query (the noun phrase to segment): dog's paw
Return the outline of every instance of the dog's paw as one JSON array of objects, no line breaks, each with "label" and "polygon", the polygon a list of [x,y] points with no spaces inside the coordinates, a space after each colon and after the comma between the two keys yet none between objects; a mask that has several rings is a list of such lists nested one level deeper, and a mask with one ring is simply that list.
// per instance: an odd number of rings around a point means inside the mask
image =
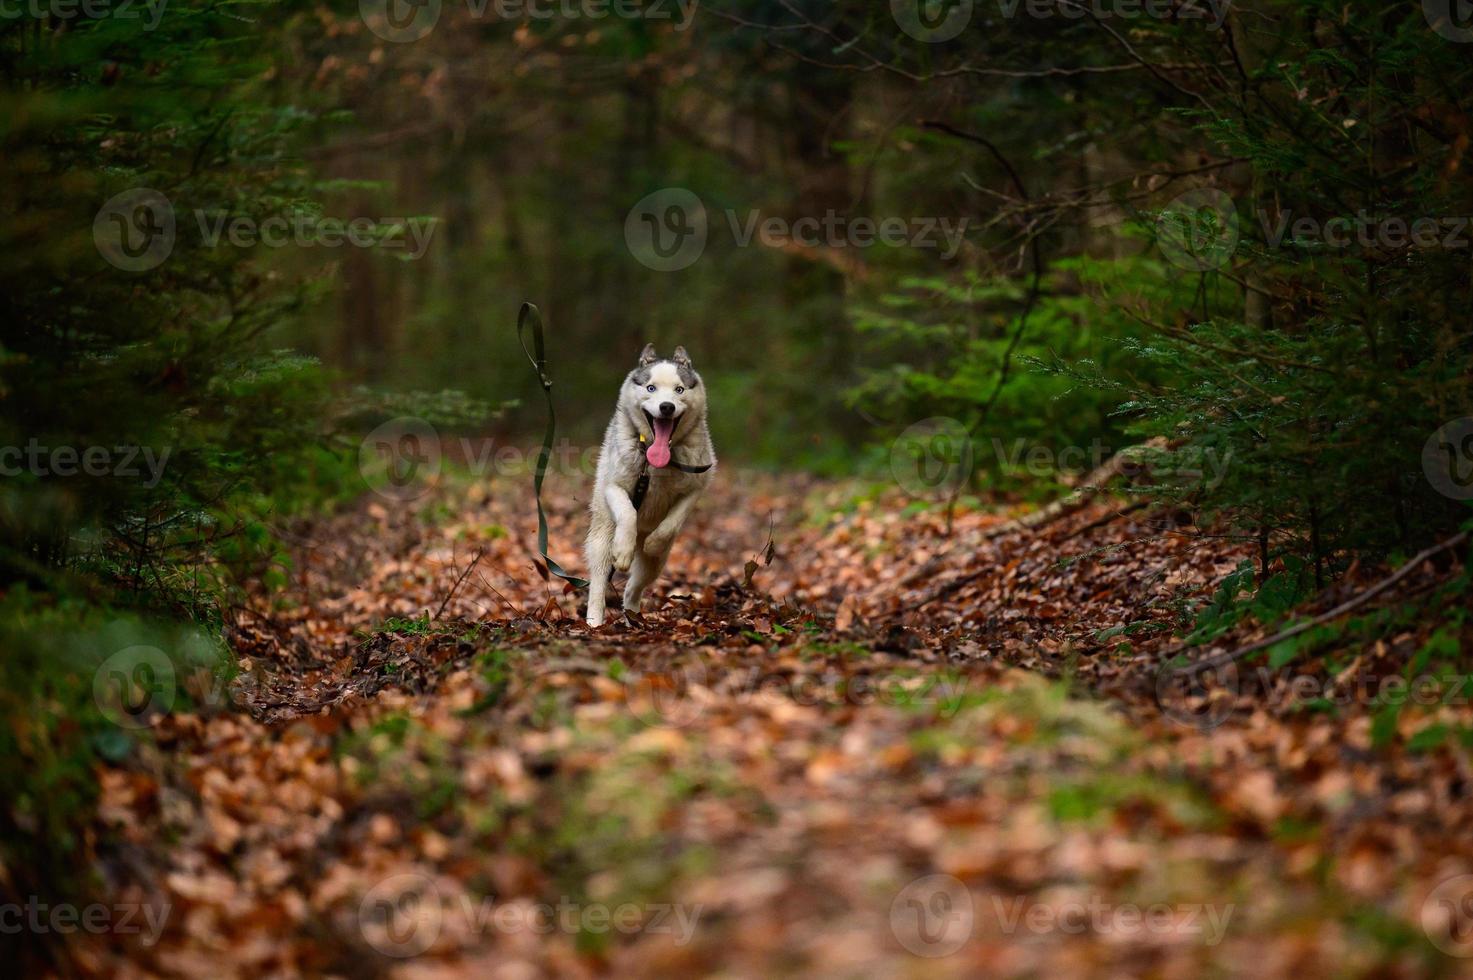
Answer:
[{"label": "dog's paw", "polygon": [[670,545],[670,538],[652,532],[646,539],[643,548],[644,553],[648,556],[653,557],[657,557],[666,551]]},{"label": "dog's paw", "polygon": [[597,614],[589,613],[586,619],[587,625],[592,628],[600,628],[604,623],[606,615],[600,610]]},{"label": "dog's paw", "polygon": [[628,571],[632,564],[635,551],[635,539],[633,535],[626,537],[620,536],[615,540],[612,552],[612,559],[614,568],[619,571]]}]

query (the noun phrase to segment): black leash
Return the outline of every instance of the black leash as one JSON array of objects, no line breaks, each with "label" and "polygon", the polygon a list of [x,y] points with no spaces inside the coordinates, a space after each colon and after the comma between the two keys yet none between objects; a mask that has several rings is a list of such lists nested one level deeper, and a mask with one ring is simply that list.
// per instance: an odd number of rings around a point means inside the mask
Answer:
[{"label": "black leash", "polygon": [[[637,513],[647,494],[650,482],[650,467],[647,458],[642,467],[631,495],[631,502]],[[672,452],[672,460],[669,465],[683,472],[691,474],[699,474],[710,470],[714,464],[706,464],[702,466],[689,466],[674,460]],[[638,438],[641,448],[646,444],[646,437],[641,433]]]},{"label": "black leash", "polygon": [[[533,303],[523,303],[518,318],[518,339],[537,373],[547,401],[548,422],[534,477],[534,495],[536,499],[538,519],[538,549],[548,571],[571,584],[576,589],[586,588],[590,582],[567,573],[548,555],[548,526],[541,495],[545,474],[551,455],[555,435],[556,419],[551,392],[552,382],[547,373],[543,326],[538,308]],[[533,350],[528,350],[524,332],[529,323],[532,331]]]}]

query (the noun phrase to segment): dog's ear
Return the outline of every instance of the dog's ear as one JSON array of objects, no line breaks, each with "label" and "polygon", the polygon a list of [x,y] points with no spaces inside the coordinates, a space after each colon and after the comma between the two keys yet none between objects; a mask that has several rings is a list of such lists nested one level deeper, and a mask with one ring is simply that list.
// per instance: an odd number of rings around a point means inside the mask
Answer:
[{"label": "dog's ear", "polygon": [[647,343],[640,355],[638,366],[643,367],[650,365],[659,359],[655,347],[652,343]]},{"label": "dog's ear", "polygon": [[674,351],[671,359],[678,365],[690,368],[692,367],[690,358],[683,346],[677,346]]}]

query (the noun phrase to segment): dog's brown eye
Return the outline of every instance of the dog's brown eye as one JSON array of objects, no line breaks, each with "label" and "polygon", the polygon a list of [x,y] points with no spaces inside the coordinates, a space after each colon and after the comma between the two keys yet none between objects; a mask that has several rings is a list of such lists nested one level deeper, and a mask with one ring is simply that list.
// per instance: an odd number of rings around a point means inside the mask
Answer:
[{"label": "dog's brown eye", "polygon": [[657,386],[653,384],[647,385],[647,391],[651,392],[655,392],[657,390]]},{"label": "dog's brown eye", "polygon": [[682,386],[678,386],[674,389],[677,394],[682,393],[686,390]]}]

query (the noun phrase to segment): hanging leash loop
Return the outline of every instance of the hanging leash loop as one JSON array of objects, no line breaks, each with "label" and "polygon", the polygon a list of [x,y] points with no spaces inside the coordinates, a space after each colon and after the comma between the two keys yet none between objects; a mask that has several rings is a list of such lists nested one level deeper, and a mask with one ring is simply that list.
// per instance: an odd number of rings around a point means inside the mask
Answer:
[{"label": "hanging leash loop", "polygon": [[[547,571],[569,583],[576,589],[587,588],[588,581],[568,573],[548,555],[548,524],[542,501],[542,487],[555,440],[556,416],[551,392],[552,382],[547,373],[544,333],[540,312],[535,304],[524,302],[519,312],[517,328],[519,342],[537,374],[547,402],[548,420],[542,446],[538,456],[533,485],[538,517],[537,547]],[[526,334],[529,327],[531,332],[532,347],[529,351]]]}]

